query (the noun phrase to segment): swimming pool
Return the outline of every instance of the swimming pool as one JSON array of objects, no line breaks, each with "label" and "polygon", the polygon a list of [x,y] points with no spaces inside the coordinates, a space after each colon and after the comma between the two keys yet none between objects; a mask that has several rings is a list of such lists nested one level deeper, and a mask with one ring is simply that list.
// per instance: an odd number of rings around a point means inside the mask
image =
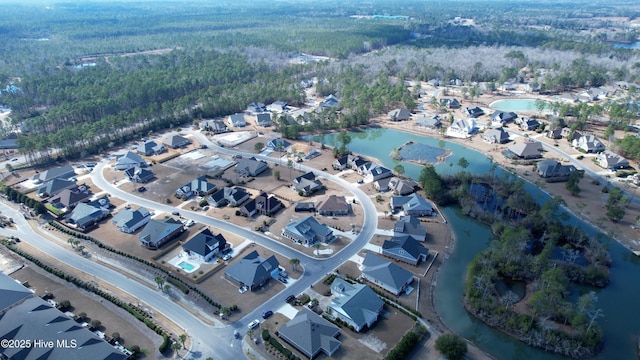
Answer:
[{"label": "swimming pool", "polygon": [[176,265],[188,273],[194,272],[193,271],[199,266],[197,266],[186,261],[182,261]]},{"label": "swimming pool", "polygon": [[[536,99],[507,99],[505,100],[499,100],[492,103],[490,107],[494,109],[506,111],[535,111],[539,110],[536,105]],[[546,107],[550,105],[545,101]]]}]

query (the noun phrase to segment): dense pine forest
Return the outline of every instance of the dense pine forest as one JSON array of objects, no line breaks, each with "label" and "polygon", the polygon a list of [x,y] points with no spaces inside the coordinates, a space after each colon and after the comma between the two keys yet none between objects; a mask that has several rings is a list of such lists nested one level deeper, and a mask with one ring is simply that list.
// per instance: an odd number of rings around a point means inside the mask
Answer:
[{"label": "dense pine forest", "polygon": [[[638,29],[616,19],[623,17],[633,22],[640,9],[636,4],[622,1],[605,7],[595,4],[572,6],[571,2],[421,2],[374,1],[360,4],[346,1],[328,3],[308,2],[231,2],[134,2],[42,3],[9,4],[0,25],[0,103],[12,109],[11,122],[3,124],[2,135],[19,129],[19,145],[33,163],[47,160],[53,155],[71,157],[101,152],[115,145],[157,129],[178,126],[203,117],[225,116],[243,110],[249,102],[283,100],[295,106],[305,103],[303,80],[317,79],[317,96],[336,95],[341,99],[340,112],[313,113],[303,124],[284,118],[275,120],[284,136],[294,138],[304,131],[311,132],[367,124],[371,118],[400,105],[414,110],[419,88],[407,89],[404,80],[436,80],[446,83],[456,78],[470,84],[487,83],[490,91],[503,81],[531,79],[543,91],[554,92],[587,86],[599,86],[612,81],[637,81],[640,57],[635,50],[614,47],[614,42],[626,42],[638,39]],[[592,108],[562,109],[583,114],[584,120],[610,111],[617,122],[630,123],[636,110],[616,102]],[[323,56],[328,60],[300,64],[290,61],[301,53]],[[476,86],[469,86],[472,98]]]}]

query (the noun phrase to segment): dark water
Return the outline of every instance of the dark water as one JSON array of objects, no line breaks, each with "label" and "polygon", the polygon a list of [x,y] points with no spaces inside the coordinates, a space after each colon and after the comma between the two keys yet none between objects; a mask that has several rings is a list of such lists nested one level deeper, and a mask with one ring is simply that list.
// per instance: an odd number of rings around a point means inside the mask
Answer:
[{"label": "dark water", "polygon": [[[485,249],[491,237],[489,228],[463,215],[454,207],[441,209],[452,227],[456,238],[455,250],[439,271],[435,293],[436,309],[447,326],[460,335],[470,340],[498,359],[565,359],[560,356],[547,353],[528,346],[496,331],[470,316],[462,305],[464,280],[468,264],[477,253]],[[637,359],[636,340],[640,332],[640,259],[616,242],[602,238],[608,246],[613,260],[611,268],[611,284],[604,289],[580,288],[581,291],[595,290],[599,298],[598,306],[603,309],[605,316],[597,321],[605,331],[605,348],[595,359]],[[384,165],[392,169],[399,162],[388,157],[392,150],[409,141],[413,141],[451,150],[452,154],[447,158],[446,162],[435,166],[438,172],[445,175],[461,171],[457,161],[464,156],[470,163],[465,170],[474,173],[484,174],[494,171],[501,176],[509,176],[495,167],[486,155],[459,145],[435,139],[388,129],[375,128],[351,133],[352,141],[348,148],[353,152],[376,158]],[[422,167],[411,163],[402,163],[407,175],[417,180]],[[549,197],[530,183],[525,187],[540,203],[544,203]],[[579,220],[569,219],[567,223],[577,223],[591,236],[598,236],[596,230]],[[336,134],[324,135],[325,144],[334,145]]]}]

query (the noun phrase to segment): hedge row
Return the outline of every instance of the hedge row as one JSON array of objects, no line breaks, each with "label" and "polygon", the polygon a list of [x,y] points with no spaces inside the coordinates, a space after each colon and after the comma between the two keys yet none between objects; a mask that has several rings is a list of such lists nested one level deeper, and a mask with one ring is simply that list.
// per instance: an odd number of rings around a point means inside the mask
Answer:
[{"label": "hedge row", "polygon": [[47,210],[44,204],[39,201],[29,197],[14,189],[4,184],[0,184],[0,190],[7,195],[7,198],[11,201],[15,203],[19,203],[24,204],[29,207],[33,209],[35,213],[39,215],[46,214]]},{"label": "hedge row", "polygon": [[284,355],[287,359],[292,360],[299,360],[299,358],[288,349],[278,342],[276,338],[275,338],[269,334],[268,330],[267,329],[266,334],[263,330],[262,337],[264,340],[266,336],[268,340],[268,343]]},{"label": "hedge row", "polygon": [[[88,291],[92,292],[119,307],[127,311],[137,319],[141,321],[150,329],[164,338],[168,338],[168,336],[164,330],[158,325],[147,317],[146,313],[139,310],[131,304],[126,303],[114,296],[97,287],[89,282],[84,281],[68,274],[61,270],[50,266],[44,263],[30,254],[12,246],[6,242],[6,247],[46,271],[79,287]],[[165,350],[159,349],[162,353]]]},{"label": "hedge row", "polygon": [[116,254],[136,261],[160,271],[166,275],[168,282],[181,289],[187,295],[191,290],[200,296],[211,305],[219,309],[223,306],[218,303],[199,289],[199,288],[185,283],[178,277],[166,269],[152,262],[114,248],[105,244],[98,240],[85,234],[78,233],[54,221],[50,221],[49,225],[64,233],[81,239],[90,241],[100,248]]},{"label": "hedge row", "polygon": [[413,329],[408,331],[394,347],[388,352],[384,358],[384,360],[402,360],[408,357],[415,347],[421,340],[426,330],[424,327],[420,326],[420,334],[416,333]]}]

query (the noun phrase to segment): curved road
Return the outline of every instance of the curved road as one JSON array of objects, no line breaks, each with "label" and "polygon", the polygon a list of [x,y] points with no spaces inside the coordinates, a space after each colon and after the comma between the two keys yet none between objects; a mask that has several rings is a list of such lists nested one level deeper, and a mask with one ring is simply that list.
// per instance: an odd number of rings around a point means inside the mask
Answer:
[{"label": "curved road", "polygon": [[[334,175],[302,165],[296,165],[305,171],[313,171],[318,175],[336,183],[353,194],[362,207],[364,215],[364,220],[361,232],[344,248],[329,258],[317,259],[309,256],[291,247],[245,228],[189,210],[180,209],[182,217],[242,236],[289,258],[299,258],[304,269],[303,275],[297,280],[290,283],[282,292],[251,311],[245,317],[229,326],[217,327],[206,324],[192,314],[157,291],[141,285],[136,281],[116,271],[73,253],[36,233],[17,210],[4,206],[3,209],[15,220],[18,230],[0,229],[0,234],[17,237],[26,242],[43,250],[50,255],[79,270],[113,285],[139,299],[153,309],[162,313],[188,332],[192,340],[190,358],[199,359],[209,356],[227,359],[244,357],[240,341],[233,339],[233,329],[243,330],[253,318],[259,318],[263,311],[280,307],[288,295],[301,293],[359,251],[373,237],[378,221],[376,209],[370,198],[356,186]],[[107,163],[106,159],[97,165],[91,175],[94,184],[114,196],[124,199],[133,204],[169,213],[175,211],[175,207],[154,202],[121,190],[103,178],[103,170]],[[265,161],[279,163],[279,160],[266,156],[250,154],[219,147],[198,132],[190,131],[202,143],[214,148],[221,154],[252,156]]]}]

